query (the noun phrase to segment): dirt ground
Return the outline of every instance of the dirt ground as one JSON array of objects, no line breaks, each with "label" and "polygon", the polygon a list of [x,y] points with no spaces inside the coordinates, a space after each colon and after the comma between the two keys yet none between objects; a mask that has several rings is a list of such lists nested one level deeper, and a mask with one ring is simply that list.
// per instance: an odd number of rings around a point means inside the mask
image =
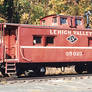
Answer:
[{"label": "dirt ground", "polygon": [[91,77],[76,78],[77,79],[73,78],[69,78],[63,79],[62,78],[58,79],[42,80],[28,80],[12,81],[4,81],[0,82],[0,92],[92,92],[92,77],[90,76]]},{"label": "dirt ground", "polygon": [[[22,80],[14,81],[16,80],[12,81],[6,81],[4,80],[0,82],[0,92],[92,92],[92,76],[86,76],[82,77],[75,77],[77,78],[73,77],[63,78],[56,79],[52,79],[38,80],[31,80],[31,77],[30,80]],[[65,68],[65,72],[61,72],[61,69],[59,68],[51,68],[53,69],[47,68],[46,74],[48,75],[53,74],[60,74],[65,73],[63,74],[68,73],[68,74],[73,73],[77,73],[74,71],[74,67],[69,67],[71,68]]]}]

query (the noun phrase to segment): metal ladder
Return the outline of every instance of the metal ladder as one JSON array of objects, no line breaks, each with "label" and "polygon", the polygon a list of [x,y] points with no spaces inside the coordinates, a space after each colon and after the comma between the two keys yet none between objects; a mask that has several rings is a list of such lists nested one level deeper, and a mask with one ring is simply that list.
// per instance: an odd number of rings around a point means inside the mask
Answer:
[{"label": "metal ladder", "polygon": [[9,76],[14,75],[16,75],[16,63],[12,63],[11,61],[11,63],[9,62],[7,63],[6,61],[5,68],[5,74],[8,74]]}]

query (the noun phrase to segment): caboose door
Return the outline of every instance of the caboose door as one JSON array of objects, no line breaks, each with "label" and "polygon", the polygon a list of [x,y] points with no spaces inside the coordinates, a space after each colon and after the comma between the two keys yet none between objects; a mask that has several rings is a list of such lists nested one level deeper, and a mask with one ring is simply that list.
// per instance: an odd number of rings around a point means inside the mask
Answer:
[{"label": "caboose door", "polygon": [[8,61],[9,61],[17,59],[17,26],[12,25],[8,25],[8,23],[4,29],[4,44],[5,48],[4,55],[5,53],[4,58]]}]

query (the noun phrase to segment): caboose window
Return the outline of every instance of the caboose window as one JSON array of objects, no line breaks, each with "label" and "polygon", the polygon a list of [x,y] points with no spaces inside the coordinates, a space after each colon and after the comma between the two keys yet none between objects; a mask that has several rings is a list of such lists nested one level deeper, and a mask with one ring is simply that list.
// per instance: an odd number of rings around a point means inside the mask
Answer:
[{"label": "caboose window", "polygon": [[53,23],[57,23],[57,17],[53,17]]},{"label": "caboose window", "polygon": [[46,37],[46,44],[53,44],[54,42],[54,37]]},{"label": "caboose window", "polygon": [[62,18],[61,16],[60,20],[60,24],[66,24],[67,22],[67,18]]},{"label": "caboose window", "polygon": [[45,20],[42,20],[42,24],[45,24]]},{"label": "caboose window", "polygon": [[41,38],[43,37],[39,36],[33,36],[33,44],[40,44],[41,42]]},{"label": "caboose window", "polygon": [[88,40],[88,46],[92,46],[92,37],[89,37]]},{"label": "caboose window", "polygon": [[75,19],[75,24],[77,25],[81,25],[81,19]]}]

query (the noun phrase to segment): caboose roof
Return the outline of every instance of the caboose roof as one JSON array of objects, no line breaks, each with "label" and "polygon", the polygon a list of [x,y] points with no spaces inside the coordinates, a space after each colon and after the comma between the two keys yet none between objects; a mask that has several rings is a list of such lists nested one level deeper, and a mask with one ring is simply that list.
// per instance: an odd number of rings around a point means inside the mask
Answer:
[{"label": "caboose roof", "polygon": [[[28,28],[39,28],[44,29],[42,28],[51,29],[57,29],[62,30],[60,29],[65,30],[70,30],[74,28],[63,28],[56,26],[50,26],[38,25],[25,24],[21,24],[11,23],[3,23],[4,25],[9,26],[21,27]],[[89,30],[87,31],[92,31],[92,29],[88,29],[84,28],[86,29],[81,29],[81,31],[84,30],[82,31]],[[75,31],[75,28],[74,29]],[[78,29],[77,28],[77,30],[78,30]],[[80,29],[79,28],[79,30],[80,30]]]},{"label": "caboose roof", "polygon": [[45,18],[54,16],[55,17],[59,16],[62,17],[74,17],[79,18],[83,18],[83,16],[73,16],[67,15],[55,14],[51,14],[53,15],[49,15],[42,18],[39,20],[45,19]]},{"label": "caboose roof", "polygon": [[41,25],[37,25],[27,24],[23,24],[11,23],[2,23],[7,26],[11,26],[22,27],[28,27],[41,28],[56,28],[58,26],[51,26]]}]

